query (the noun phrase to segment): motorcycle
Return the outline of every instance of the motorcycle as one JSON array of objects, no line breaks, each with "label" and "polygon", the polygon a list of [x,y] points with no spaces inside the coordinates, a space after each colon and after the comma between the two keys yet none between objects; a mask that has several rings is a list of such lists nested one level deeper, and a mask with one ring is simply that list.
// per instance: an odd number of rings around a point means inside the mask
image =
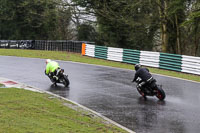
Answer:
[{"label": "motorcycle", "polygon": [[141,87],[138,85],[142,82],[140,78],[139,77],[136,81],[137,85],[136,86],[137,90],[140,94],[141,95],[146,99],[146,96],[155,96],[160,100],[164,100],[166,96],[164,90],[163,90],[161,85],[157,85],[156,82],[156,80],[152,78],[150,82],[149,81],[150,85],[153,81],[154,83],[153,87],[147,86],[149,85],[145,85]]},{"label": "motorcycle", "polygon": [[57,83],[61,83],[62,84],[66,87],[68,87],[70,83],[68,77],[69,76],[64,73],[64,69],[58,69],[57,72],[56,76],[58,77],[56,79],[51,76],[48,76],[53,84],[56,86]]}]

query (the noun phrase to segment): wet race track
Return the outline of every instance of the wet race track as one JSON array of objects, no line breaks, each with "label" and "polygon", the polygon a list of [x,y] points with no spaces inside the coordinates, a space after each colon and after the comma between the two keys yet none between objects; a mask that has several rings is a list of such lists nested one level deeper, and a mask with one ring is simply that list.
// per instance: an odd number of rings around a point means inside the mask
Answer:
[{"label": "wet race track", "polygon": [[70,84],[70,88],[65,88],[61,85],[56,87],[52,86],[50,80],[44,75],[45,63],[45,59],[33,59],[14,57],[0,56],[0,77],[8,78],[29,85],[45,90],[50,91],[74,101],[100,113],[105,116],[130,129],[136,132],[141,133],[200,133],[200,83],[193,82],[156,75],[152,75],[157,79],[158,84],[162,84],[166,95],[166,101],[160,101],[155,97],[149,97],[146,101],[140,96],[135,87],[135,84],[131,83],[135,71],[98,66],[83,64],[59,61],[60,67],[65,69],[65,73],[69,75]]}]

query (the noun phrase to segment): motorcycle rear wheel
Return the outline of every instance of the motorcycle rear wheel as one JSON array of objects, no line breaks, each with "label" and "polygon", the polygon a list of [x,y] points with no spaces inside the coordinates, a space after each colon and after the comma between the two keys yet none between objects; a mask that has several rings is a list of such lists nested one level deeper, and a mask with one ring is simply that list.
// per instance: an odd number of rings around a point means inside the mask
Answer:
[{"label": "motorcycle rear wheel", "polygon": [[162,88],[158,87],[157,90],[156,97],[160,100],[164,100],[166,96],[164,90]]}]

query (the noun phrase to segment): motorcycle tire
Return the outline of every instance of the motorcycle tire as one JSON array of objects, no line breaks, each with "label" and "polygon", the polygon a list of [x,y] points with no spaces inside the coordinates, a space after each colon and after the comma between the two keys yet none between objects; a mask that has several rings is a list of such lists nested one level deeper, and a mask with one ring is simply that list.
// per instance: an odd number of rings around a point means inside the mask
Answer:
[{"label": "motorcycle tire", "polygon": [[68,78],[65,74],[64,77],[64,86],[67,87],[68,87],[70,83]]},{"label": "motorcycle tire", "polygon": [[158,87],[157,90],[156,97],[160,100],[164,100],[166,96],[164,90],[162,88]]}]

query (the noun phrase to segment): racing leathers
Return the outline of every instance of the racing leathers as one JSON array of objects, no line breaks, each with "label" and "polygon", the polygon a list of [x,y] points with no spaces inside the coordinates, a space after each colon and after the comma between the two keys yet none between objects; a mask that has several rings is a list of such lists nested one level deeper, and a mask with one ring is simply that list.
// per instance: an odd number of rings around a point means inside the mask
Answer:
[{"label": "racing leathers", "polygon": [[136,82],[134,81],[139,80],[139,84],[138,85],[141,89],[142,87],[143,86],[148,85],[149,86],[153,89],[155,87],[157,87],[155,83],[156,82],[155,78],[154,80],[151,74],[150,74],[148,69],[146,68],[139,68],[136,72],[134,78],[132,82]]}]

